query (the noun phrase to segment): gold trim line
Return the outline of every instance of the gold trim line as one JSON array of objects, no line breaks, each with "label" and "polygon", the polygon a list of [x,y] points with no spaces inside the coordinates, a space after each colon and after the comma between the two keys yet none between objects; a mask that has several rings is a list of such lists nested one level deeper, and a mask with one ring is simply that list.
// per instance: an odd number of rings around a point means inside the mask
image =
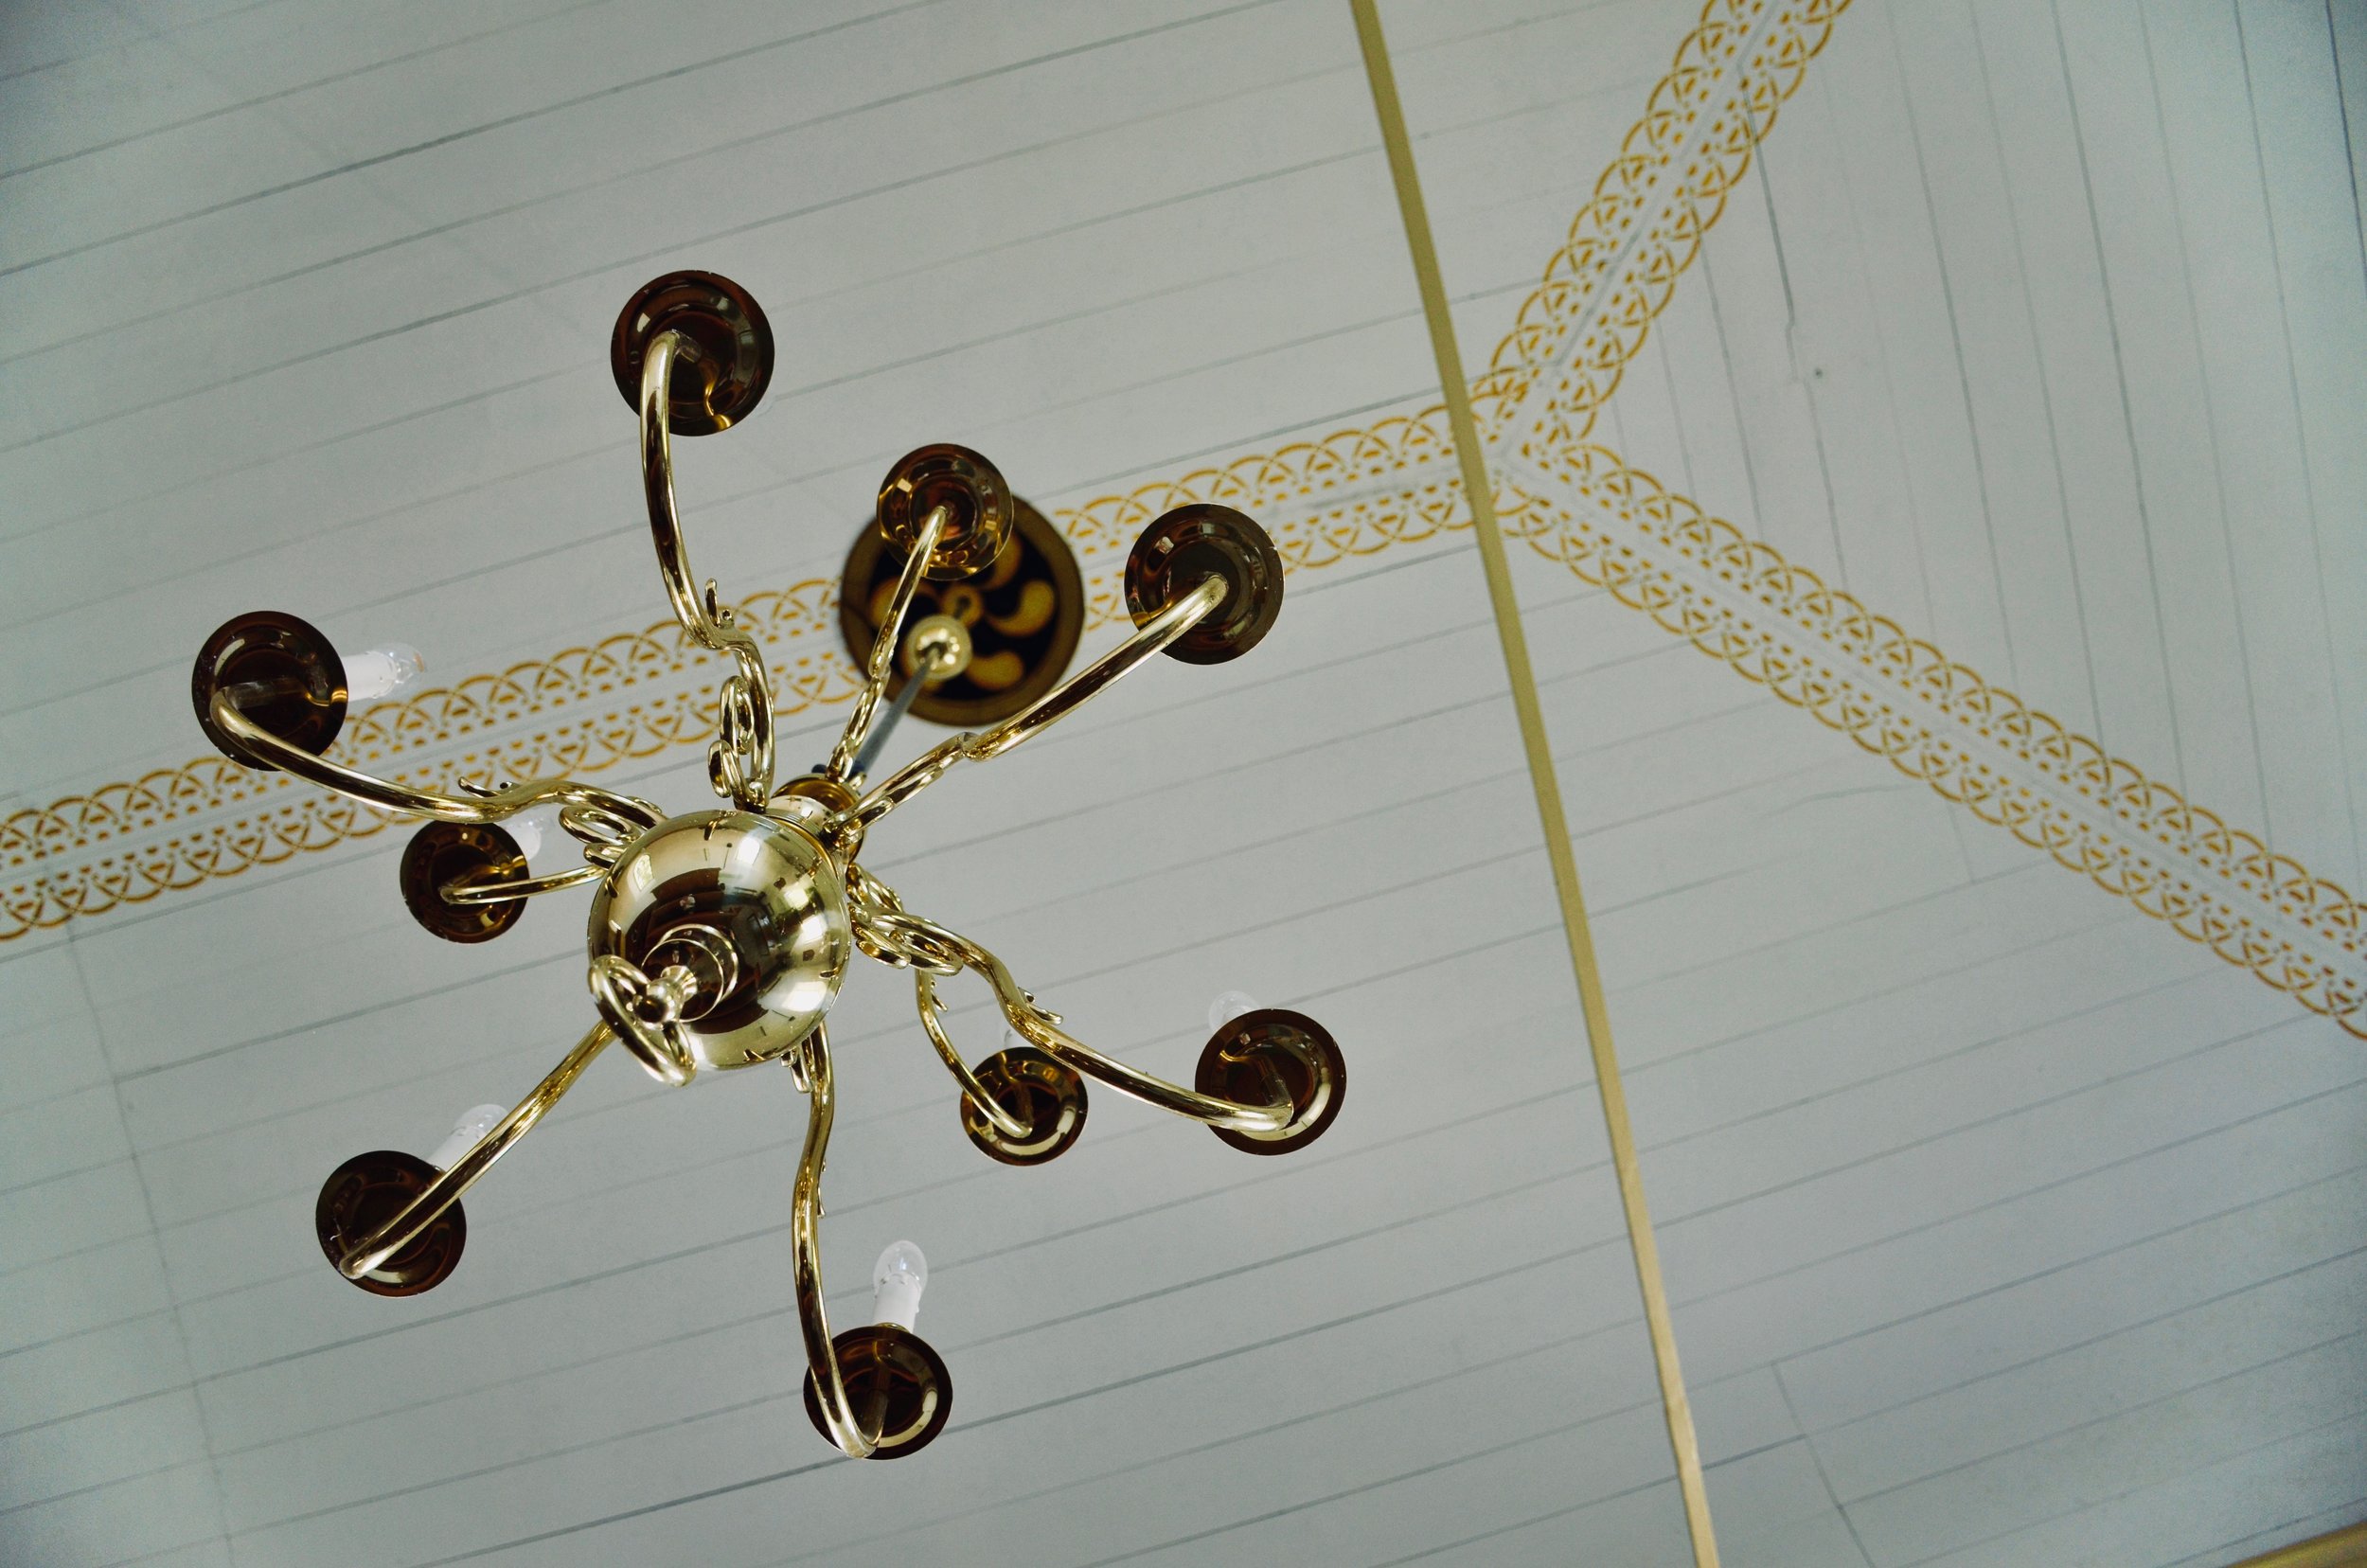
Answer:
[{"label": "gold trim line", "polygon": [[[1550,472],[1552,495],[1502,502],[1503,524],[1543,554],[1901,770],[2358,1036],[2367,1037],[2367,904],[1900,629],[1584,437],[1848,0],[1809,0],[1767,18],[1768,0],[1709,0],[1472,392],[1474,414],[1513,470]],[[0,942],[382,830],[386,818],[210,757],[0,818]],[[694,739],[707,698],[676,627],[662,625],[367,710],[348,727],[347,759],[431,784],[458,772],[520,776],[598,768]],[[1122,616],[1114,567],[1134,533],[1169,506],[1215,500],[1266,518],[1290,571],[1317,569],[1460,528],[1445,408],[1437,405],[1060,509],[1056,518],[1086,566],[1090,627]],[[775,679],[808,704],[844,702],[858,683],[837,643],[830,584],[815,581],[756,597],[740,610],[769,646]],[[1512,439],[1504,427],[1538,375],[1564,377],[1546,424]]]},{"label": "gold trim line", "polygon": [[1718,1559],[1697,1440],[1621,1080],[1604,991],[1514,588],[1438,262],[1375,0],[1350,0],[1426,318],[1500,639],[1566,934],[1638,1279],[1697,1568],[1717,1568]]},{"label": "gold trim line", "polygon": [[2345,1568],[2367,1563],[2367,1521],[2363,1523],[2286,1546],[2237,1563],[2234,1568]]}]

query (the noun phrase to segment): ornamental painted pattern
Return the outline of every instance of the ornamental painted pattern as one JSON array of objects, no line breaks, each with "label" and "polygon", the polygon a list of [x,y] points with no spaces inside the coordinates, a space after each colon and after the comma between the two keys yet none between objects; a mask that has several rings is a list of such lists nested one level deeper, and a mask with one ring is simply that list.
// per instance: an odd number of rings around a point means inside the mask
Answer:
[{"label": "ornamental painted pattern", "polygon": [[[1499,508],[1508,532],[1900,769],[2356,1034],[2367,1036],[2367,921],[2352,895],[1979,675],[1585,437],[1806,69],[1847,1],[1710,0],[1472,390],[1498,470]],[[10,816],[0,828],[0,940],[379,830],[384,817],[209,757]],[[709,692],[670,622],[358,714],[341,755],[405,780],[594,770],[703,737]],[[1166,508],[1214,501],[1265,517],[1290,571],[1313,570],[1468,526],[1442,406],[1102,497],[1056,515],[1085,573],[1090,628],[1121,615],[1118,567],[1133,535]],[[740,607],[774,658],[782,714],[848,699],[859,683],[835,641],[833,588],[811,580]]]}]

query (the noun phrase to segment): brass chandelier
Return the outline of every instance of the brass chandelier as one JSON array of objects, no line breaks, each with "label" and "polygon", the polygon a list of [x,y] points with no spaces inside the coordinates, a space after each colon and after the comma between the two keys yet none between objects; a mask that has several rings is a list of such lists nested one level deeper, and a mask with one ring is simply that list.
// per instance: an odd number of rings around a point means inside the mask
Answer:
[{"label": "brass chandelier", "polygon": [[[389,690],[399,657],[342,654],[303,620],[270,611],[236,616],[208,638],[193,669],[192,699],[206,735],[238,762],[286,771],[369,807],[427,821],[401,857],[402,894],[418,922],[450,940],[485,940],[508,929],[528,899],[590,885],[587,977],[598,1020],[515,1108],[479,1107],[431,1159],[385,1149],[349,1159],[325,1182],[314,1212],[319,1244],[344,1278],[378,1295],[414,1295],[448,1278],[466,1242],[461,1196],[548,1112],[613,1040],[662,1084],[685,1086],[701,1071],[782,1062],[808,1102],[807,1129],[792,1198],[792,1279],[806,1356],[805,1404],[815,1428],[846,1455],[882,1460],[915,1452],[945,1428],[952,1387],[947,1365],[912,1329],[926,1264],[907,1241],[888,1248],[875,1273],[879,1322],[831,1335],[819,1260],[820,1185],[835,1107],[826,1019],[855,952],[912,973],[921,1028],[959,1087],[960,1125],[976,1147],[1006,1165],[1040,1165],[1074,1145],[1086,1120],[1086,1078],[1192,1121],[1251,1153],[1278,1154],[1318,1138],[1342,1108],[1345,1065],[1329,1033],[1304,1014],[1269,1007],[1219,1016],[1189,1089],[1139,1071],[1072,1038],[985,946],[911,911],[858,861],[870,828],[964,761],[987,761],[1039,734],[1154,653],[1208,665],[1246,653],[1274,623],[1284,591],[1280,558],[1255,521],[1223,506],[1186,505],[1158,518],[1133,544],[1122,579],[1135,632],[1123,644],[990,726],[948,738],[875,784],[866,776],[889,731],[923,690],[959,675],[972,657],[968,627],[951,615],[909,619],[924,582],[951,583],[989,570],[1011,539],[1016,503],[995,467],[954,445],[924,446],[894,465],[879,491],[874,527],[903,561],[870,645],[862,691],[826,762],[775,787],[774,711],[762,650],[688,561],[674,496],[670,437],[727,431],[755,409],[770,380],[774,344],[765,315],[744,289],[716,275],[683,271],[653,279],[627,302],[611,339],[616,386],[638,415],[645,495],[662,583],[686,637],[735,662],[721,689],[707,774],[724,807],[673,815],[648,801],[563,777],[433,791],[379,779],[325,757],[351,702]],[[986,980],[1017,1043],[970,1067],[948,1036],[936,984],[968,970]],[[586,864],[537,876],[505,821],[552,811]]]}]

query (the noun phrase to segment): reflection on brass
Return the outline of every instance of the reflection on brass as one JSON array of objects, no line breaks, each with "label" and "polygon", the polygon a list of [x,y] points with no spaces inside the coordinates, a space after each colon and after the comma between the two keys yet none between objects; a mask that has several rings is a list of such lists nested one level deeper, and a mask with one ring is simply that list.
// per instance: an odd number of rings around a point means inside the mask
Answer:
[{"label": "reflection on brass", "polygon": [[654,805],[571,779],[537,779],[497,789],[461,784],[457,794],[400,785],[330,761],[284,739],[251,721],[240,706],[237,686],[214,690],[208,710],[217,732],[226,738],[241,757],[258,765],[281,768],[349,799],[391,812],[448,822],[494,823],[546,802],[561,805],[562,827],[583,822],[588,811],[611,823],[654,826],[663,816]]},{"label": "reflection on brass", "polygon": [[[916,999],[924,1031],[963,1092],[962,1114],[966,1122],[976,1121],[1014,1148],[1029,1146],[1040,1128],[1048,1133],[1056,1130],[1035,1114],[1023,1084],[998,1082],[992,1087],[971,1071],[948,1034],[934,990],[935,971],[939,966],[950,970],[958,966],[959,956],[950,943],[942,945],[938,964],[915,964]],[[1006,1087],[1016,1089],[1023,1098],[1018,1105],[1008,1104],[1003,1095]],[[1081,1121],[1083,1108],[1081,1080],[1077,1085],[1077,1117]],[[893,904],[896,896],[883,890],[879,896]]]},{"label": "reflection on brass", "polygon": [[[771,795],[774,767],[773,707],[768,673],[759,646],[719,598],[717,584],[710,579],[701,590],[690,565],[675,497],[668,420],[661,416],[667,403],[673,368],[688,343],[676,330],[657,330],[644,349],[637,400],[644,496],[661,579],[670,605],[684,631],[703,647],[731,655],[737,668],[719,692],[717,733],[709,747],[710,776],[719,792],[745,810],[760,811]],[[769,364],[769,332],[764,341]]]},{"label": "reflection on brass", "polygon": [[[820,844],[804,829],[775,817],[728,811],[704,811],[671,819],[635,840],[597,884],[589,912],[589,948],[594,958],[612,957],[655,974],[651,961],[680,926],[698,923],[724,934],[736,954],[738,985],[708,1009],[667,1027],[696,1067],[729,1069],[779,1059],[814,1027],[833,1001],[853,950],[842,877]],[[646,1022],[603,1001],[603,1013],[620,1032],[632,1033]]]},{"label": "reflection on brass", "polygon": [[444,902],[460,906],[511,903],[541,895],[584,885],[598,880],[601,867],[596,864],[589,864],[555,873],[511,881],[486,882],[463,879],[446,882],[440,891]]},{"label": "reflection on brass", "polygon": [[[498,933],[525,899],[591,881],[584,973],[600,1020],[529,1096],[441,1173],[408,1154],[374,1153],[339,1169],[320,1198],[319,1241],[345,1277],[385,1294],[426,1290],[450,1273],[465,1233],[459,1197],[545,1114],[613,1039],[663,1084],[686,1085],[700,1073],[778,1060],[808,1099],[808,1128],[790,1204],[792,1283],[816,1427],[849,1456],[885,1458],[918,1451],[945,1426],[952,1386],[941,1360],[908,1330],[881,1325],[831,1336],[820,1267],[821,1179],[834,1118],[834,1078],[826,1022],[854,952],[914,973],[923,1031],[958,1084],[970,1134],[998,1160],[1040,1164],[1074,1144],[1085,1122],[1085,1078],[1262,1146],[1308,1142],[1336,1114],[1344,1077],[1335,1046],[1310,1024],[1242,1059],[1259,1067],[1195,1090],[1143,1073],[1076,1040],[984,946],[911,911],[858,861],[867,829],[965,760],[985,762],[1040,734],[1151,656],[1187,640],[1215,616],[1240,651],[1245,602],[1261,633],[1278,600],[1262,600],[1254,563],[1272,554],[1256,524],[1229,511],[1192,537],[1223,537],[1203,573],[1175,550],[1137,595],[1138,629],[1119,646],[980,732],[957,734],[861,795],[854,782],[902,701],[881,706],[907,649],[917,679],[962,680],[978,668],[977,623],[948,611],[948,589],[919,616],[926,566],[969,546],[991,568],[1011,507],[991,464],[957,447],[922,448],[882,490],[882,525],[912,529],[863,663],[866,682],[827,764],[774,790],[773,687],[754,637],[690,568],[674,494],[669,437],[687,400],[721,414],[708,319],[740,311],[740,344],[763,318],[744,296],[710,297],[677,276],[644,290],[620,325],[617,373],[639,416],[644,491],[662,585],[687,641],[733,660],[719,695],[709,776],[724,808],[669,815],[656,804],[561,777],[426,789],[326,760],[266,724],[279,689],[223,680],[224,656],[200,671],[198,704],[235,757],[280,767],[358,803],[430,822],[404,858],[405,900],[431,929],[471,941]],[[1005,1023],[1025,1042],[970,1070],[948,1035],[934,987],[969,971],[988,982]],[[499,822],[549,803],[586,865],[535,878]],[[1041,633],[1021,569],[987,584],[1013,597],[986,618]]]},{"label": "reflection on brass", "polygon": [[940,508],[946,512],[941,535],[924,554],[926,576],[937,581],[970,577],[988,566],[1002,550],[1013,526],[1014,502],[1000,471],[981,454],[959,445],[940,443],[918,448],[897,461],[883,480],[876,502],[875,524],[901,558],[912,554],[928,517]]},{"label": "reflection on brass", "polygon": [[689,374],[673,378],[667,405],[668,429],[679,436],[717,434],[748,418],[768,387],[774,361],[774,344],[768,321],[751,294],[731,280],[706,272],[678,272],[656,278],[637,291],[620,312],[611,337],[611,368],[617,389],[629,406],[639,407],[646,350],[661,333],[675,333],[679,359]]},{"label": "reflection on brass", "polygon": [[[864,1457],[884,1460],[907,1456],[926,1446],[943,1431],[951,1412],[952,1380],[946,1365],[934,1349],[912,1332],[889,1323],[850,1328],[832,1341],[851,1416],[872,1446]],[[818,1395],[815,1375],[810,1368],[803,1386],[804,1406],[817,1432],[835,1442]]]},{"label": "reflection on brass", "polygon": [[[315,1206],[316,1235],[325,1256],[341,1268],[356,1245],[412,1209],[439,1174],[424,1159],[398,1150],[378,1150],[346,1161],[325,1182]],[[455,1268],[465,1245],[467,1229],[462,1208],[454,1202],[445,1204],[403,1244],[347,1276],[357,1286],[376,1295],[400,1296],[421,1293],[443,1282]]]},{"label": "reflection on brass", "polygon": [[1287,1098],[1292,1110],[1285,1125],[1270,1131],[1210,1126],[1220,1141],[1248,1152],[1265,1155],[1285,1153],[1314,1141],[1333,1123],[1344,1102],[1346,1072],[1344,1059],[1331,1035],[1311,1018],[1292,1010],[1256,1009],[1230,1021],[1206,1042],[1198,1063],[1194,1084],[1202,1094],[1242,1100]]},{"label": "reflection on brass", "polygon": [[[1081,1137],[1089,1106],[1082,1077],[1036,1048],[1022,1045],[1002,1050],[981,1063],[975,1075],[981,1094],[964,1096],[958,1106],[964,1131],[978,1148],[999,1162],[1021,1167],[1045,1163],[1064,1152]],[[988,1106],[1003,1114],[991,1116]]]},{"label": "reflection on brass", "polygon": [[344,1276],[365,1289],[377,1289],[370,1281],[390,1270],[400,1271],[416,1247],[431,1245],[447,1218],[458,1230],[437,1273],[406,1290],[378,1293],[415,1293],[441,1282],[456,1261],[466,1224],[457,1203],[461,1196],[565,1094],[612,1037],[605,1025],[596,1025],[541,1084],[451,1166],[440,1171],[411,1155],[383,1153],[364,1156],[336,1172],[323,1188],[320,1212],[326,1213],[345,1169],[372,1162],[397,1162],[407,1172],[402,1200],[373,1210],[366,1205],[337,1232],[342,1250],[331,1250],[329,1231],[322,1230],[322,1245]]},{"label": "reflection on brass", "polygon": [[192,669],[192,701],[203,731],[223,754],[250,768],[271,769],[275,763],[239,746],[214,714],[217,694],[227,694],[252,724],[291,745],[314,754],[326,750],[342,729],[347,707],[347,676],[340,657],[325,636],[310,624],[289,614],[262,611],[237,615],[216,630],[202,648]]},{"label": "reflection on brass", "polygon": [[1222,506],[1196,503],[1166,512],[1136,540],[1126,563],[1124,585],[1129,611],[1137,625],[1145,624],[1176,597],[1181,586],[1213,578],[1222,580],[1227,592],[1216,611],[1165,650],[1171,657],[1191,664],[1217,664],[1239,657],[1259,642],[1278,618],[1284,589],[1283,563],[1264,530],[1242,513]]},{"label": "reflection on brass", "polygon": [[499,894],[507,884],[526,881],[527,860],[512,837],[499,826],[432,821],[416,833],[406,846],[400,864],[400,883],[403,900],[415,920],[430,933],[450,942],[473,943],[490,940],[512,928],[525,907],[525,898],[512,895],[490,903],[478,896]]},{"label": "reflection on brass", "polygon": [[[922,584],[916,601],[918,614],[950,616],[968,630],[973,651],[967,668],[917,696],[910,709],[915,716],[932,723],[957,726],[996,722],[1024,709],[1060,679],[1075,655],[1084,622],[1087,596],[1074,553],[1055,525],[1023,500],[1014,501],[1016,526],[987,569],[962,581]],[[841,576],[838,620],[849,653],[860,664],[875,642],[906,555],[888,543],[877,526],[865,526],[859,534]],[[910,671],[899,668],[890,687],[892,696],[907,681]]]},{"label": "reflection on brass", "polygon": [[846,775],[859,782],[868,775],[891,739],[894,729],[917,699],[932,688],[961,674],[971,662],[972,648],[967,629],[957,619],[939,614],[916,622],[905,641],[901,666],[908,678],[888,706],[884,717],[854,756]]},{"label": "reflection on brass", "polygon": [[827,820],[852,809],[859,799],[856,792],[844,782],[815,774],[807,774],[792,779],[780,787],[774,799],[776,811],[792,801],[809,801],[818,804],[823,813],[814,820]]},{"label": "reflection on brass", "polygon": [[820,1184],[835,1115],[834,1076],[826,1025],[817,1025],[791,1059],[793,1082],[809,1096],[808,1125],[791,1203],[791,1242],[793,1292],[809,1363],[808,1381],[815,1396],[810,1409],[825,1437],[852,1458],[873,1457],[880,1427],[876,1420],[867,1430],[850,1404],[845,1369],[835,1357],[822,1282],[818,1227],[822,1213]]},{"label": "reflection on brass", "polygon": [[939,614],[912,621],[899,667],[905,677],[917,677],[923,686],[936,686],[966,673],[975,656],[974,642],[966,624],[953,615]]},{"label": "reflection on brass", "polygon": [[869,790],[839,831],[838,842],[853,843],[873,824],[937,780],[959,760],[986,761],[1039,734],[1188,632],[1220,601],[1227,591],[1221,579],[1210,576],[1139,629],[1134,635],[1019,713],[982,733],[966,733],[950,738]]}]

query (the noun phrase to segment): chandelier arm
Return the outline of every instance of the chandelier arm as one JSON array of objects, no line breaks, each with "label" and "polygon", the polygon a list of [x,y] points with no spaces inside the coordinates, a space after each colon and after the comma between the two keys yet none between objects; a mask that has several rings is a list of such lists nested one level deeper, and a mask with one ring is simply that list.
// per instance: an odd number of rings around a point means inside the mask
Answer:
[{"label": "chandelier arm", "polygon": [[[676,620],[693,639],[711,650],[731,654],[738,666],[737,686],[746,704],[746,735],[726,737],[734,741],[724,772],[733,800],[744,810],[759,811],[770,798],[774,770],[774,716],[767,671],[753,634],[732,623],[730,612],[718,603],[715,583],[710,579],[702,596],[692,573],[675,499],[667,412],[669,380],[683,337],[670,328],[652,336],[644,352],[639,406],[644,490],[660,572]],[[733,688],[726,686],[724,711],[730,713],[736,705]]]},{"label": "chandelier arm", "polygon": [[1211,575],[1140,628],[1128,641],[1065,681],[1020,714],[968,740],[963,751],[968,758],[985,762],[1040,733],[1192,630],[1221,605],[1230,590],[1223,578]]},{"label": "chandelier arm", "polygon": [[1019,714],[989,730],[955,736],[920,756],[869,792],[847,815],[845,831],[858,834],[942,776],[956,761],[990,759],[1049,727],[1142,663],[1191,631],[1221,604],[1228,591],[1224,579],[1212,575],[1144,625],[1125,642],[1064,682]]},{"label": "chandelier arm", "polygon": [[598,880],[606,872],[598,864],[588,864],[557,873],[513,882],[479,881],[473,876],[445,883],[438,892],[445,902],[457,906],[498,904],[575,887]]},{"label": "chandelier arm", "polygon": [[276,737],[247,719],[225,689],[215,692],[209,707],[214,722],[250,759],[286,771],[347,798],[398,814],[461,823],[492,824],[546,802],[595,808],[648,828],[664,821],[664,812],[651,803],[565,778],[538,779],[459,796],[394,783],[331,761]]},{"label": "chandelier arm", "polygon": [[970,1104],[1000,1131],[1012,1140],[1023,1141],[1032,1134],[1032,1125],[1009,1114],[984,1088],[947,1036],[934,991],[934,978],[929,971],[915,966],[915,980],[917,1004],[924,1029]]},{"label": "chandelier arm", "polygon": [[822,1283],[818,1226],[822,1212],[820,1182],[834,1115],[834,1081],[825,1025],[818,1024],[791,1059],[802,1065],[803,1087],[810,1099],[808,1128],[793,1189],[791,1229],[793,1286],[804,1345],[816,1393],[829,1434],[841,1451],[856,1458],[869,1458],[877,1447],[874,1437],[866,1434],[851,1411],[828,1324]]},{"label": "chandelier arm", "polygon": [[510,1147],[523,1138],[563,1096],[614,1036],[604,1021],[596,1025],[543,1080],[458,1159],[440,1172],[397,1214],[350,1248],[336,1264],[346,1278],[359,1280],[402,1251],[469,1190]]},{"label": "chandelier arm", "polygon": [[[868,657],[865,685],[858,697],[845,727],[822,773],[835,781],[845,781],[854,771],[856,758],[871,730],[880,704],[892,674],[902,628],[942,535],[952,518],[949,508],[941,505],[931,508],[907,558]],[[918,686],[921,673],[916,670],[908,685]]]},{"label": "chandelier arm", "polygon": [[1058,1027],[1052,1016],[1040,1009],[998,956],[966,937],[945,933],[960,949],[967,962],[991,984],[1007,1022],[1023,1039],[1077,1072],[1093,1078],[1120,1092],[1173,1114],[1234,1131],[1271,1132],[1287,1129],[1295,1111],[1290,1096],[1277,1086],[1276,1097],[1266,1105],[1255,1105],[1201,1094],[1150,1075],[1093,1049]]}]

